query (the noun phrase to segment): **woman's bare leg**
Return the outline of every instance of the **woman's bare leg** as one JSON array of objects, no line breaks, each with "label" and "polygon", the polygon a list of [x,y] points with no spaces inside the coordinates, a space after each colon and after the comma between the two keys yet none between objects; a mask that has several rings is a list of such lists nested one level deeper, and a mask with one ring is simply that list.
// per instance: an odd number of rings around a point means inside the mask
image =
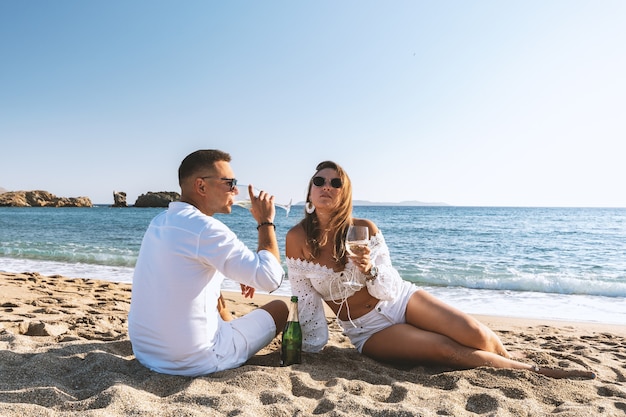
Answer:
[{"label": "woman's bare leg", "polygon": [[363,348],[363,353],[375,359],[387,362],[396,362],[413,364],[418,363],[436,363],[458,369],[463,369],[487,366],[502,368],[533,370],[533,365],[518,362],[495,353],[463,345],[445,335],[420,329],[410,324],[398,324],[389,327],[375,334],[367,340]]},{"label": "woman's bare leg", "polygon": [[446,304],[424,291],[420,290],[413,294],[407,306],[406,317],[408,323],[391,326],[371,336],[362,348],[364,354],[378,360],[389,362],[398,362],[407,364],[424,363],[437,363],[457,369],[464,369],[485,366],[533,371],[554,378],[579,377],[595,379],[595,373],[587,371],[540,368],[534,365],[513,360],[495,333],[472,317]]},{"label": "woman's bare leg", "polygon": [[589,371],[539,367],[504,357],[498,354],[461,345],[447,336],[419,329],[409,324],[398,324],[387,328],[371,336],[363,347],[363,354],[379,361],[409,364],[426,363],[436,363],[458,369],[468,369],[484,366],[532,371],[553,378],[576,378],[595,379],[595,373]]},{"label": "woman's bare leg", "polygon": [[496,334],[486,326],[471,316],[443,302],[425,291],[421,290],[413,294],[407,306],[406,315],[407,323],[420,329],[444,335],[462,345],[468,347],[495,353],[506,358],[511,357]]}]

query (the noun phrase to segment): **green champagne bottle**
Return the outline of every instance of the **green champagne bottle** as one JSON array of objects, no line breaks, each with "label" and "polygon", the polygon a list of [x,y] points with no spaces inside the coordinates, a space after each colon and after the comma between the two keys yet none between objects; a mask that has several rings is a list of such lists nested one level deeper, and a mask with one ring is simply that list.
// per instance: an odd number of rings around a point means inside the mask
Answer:
[{"label": "green champagne bottle", "polygon": [[298,296],[292,296],[289,311],[288,320],[282,335],[281,354],[280,366],[286,366],[301,363],[302,333],[298,315]]}]

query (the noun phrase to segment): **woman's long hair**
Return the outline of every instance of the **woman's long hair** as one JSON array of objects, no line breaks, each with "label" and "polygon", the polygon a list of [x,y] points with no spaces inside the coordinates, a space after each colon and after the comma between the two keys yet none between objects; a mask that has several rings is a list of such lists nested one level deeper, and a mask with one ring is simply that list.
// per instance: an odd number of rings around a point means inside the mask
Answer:
[{"label": "woman's long hair", "polygon": [[333,257],[336,262],[346,263],[345,237],[347,232],[348,227],[352,221],[352,212],[353,208],[352,199],[352,189],[351,182],[346,172],[336,163],[332,161],[323,161],[317,165],[315,173],[309,182],[307,193],[307,202],[310,202],[310,196],[312,185],[312,178],[318,174],[321,170],[328,168],[336,170],[342,182],[342,186],[340,189],[340,198],[338,203],[330,217],[330,222],[327,229],[321,230],[316,212],[310,213],[305,212],[305,216],[302,223],[306,236],[308,244],[313,260],[319,255],[320,247],[324,245],[331,239],[334,241],[333,250]]}]

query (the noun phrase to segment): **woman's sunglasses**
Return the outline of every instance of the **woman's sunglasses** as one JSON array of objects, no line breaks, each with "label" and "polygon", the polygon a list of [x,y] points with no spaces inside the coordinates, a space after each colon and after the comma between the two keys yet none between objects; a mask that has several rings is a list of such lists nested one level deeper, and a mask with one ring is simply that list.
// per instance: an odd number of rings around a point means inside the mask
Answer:
[{"label": "woman's sunglasses", "polygon": [[[324,177],[318,176],[316,176],[312,178],[312,182],[314,186],[320,187],[324,186],[327,182],[327,181]],[[342,180],[339,178],[333,178],[329,180],[330,184],[330,186],[337,189],[342,187]]]}]

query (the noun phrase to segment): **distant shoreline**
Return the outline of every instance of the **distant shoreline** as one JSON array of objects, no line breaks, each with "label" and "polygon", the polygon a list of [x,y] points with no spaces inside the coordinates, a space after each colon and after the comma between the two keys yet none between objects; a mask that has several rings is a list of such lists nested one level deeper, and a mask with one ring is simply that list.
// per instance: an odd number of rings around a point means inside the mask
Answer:
[{"label": "distant shoreline", "polygon": [[[366,200],[353,200],[353,206],[382,206],[391,207],[395,206],[414,207],[420,207],[424,206],[435,207],[452,207],[452,205],[446,203],[438,202],[424,202],[412,200],[411,201],[391,202],[374,202]],[[304,206],[306,202],[303,201],[293,204],[293,206]]]}]

